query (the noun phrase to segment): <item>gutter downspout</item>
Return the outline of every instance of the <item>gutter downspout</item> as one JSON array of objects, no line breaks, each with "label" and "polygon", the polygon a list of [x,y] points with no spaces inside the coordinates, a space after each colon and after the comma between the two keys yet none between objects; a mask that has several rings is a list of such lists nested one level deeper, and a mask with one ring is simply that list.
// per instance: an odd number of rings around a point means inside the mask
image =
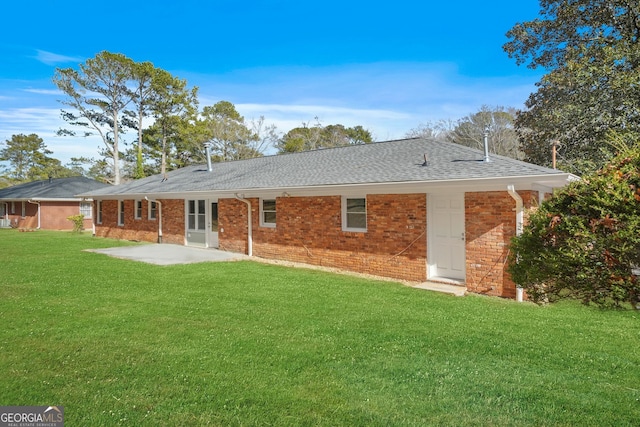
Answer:
[{"label": "gutter downspout", "polygon": [[[514,185],[508,185],[507,190],[510,196],[515,200],[516,204],[516,236],[520,236],[523,231],[524,215],[523,200],[521,196],[515,191]],[[516,285],[516,302],[523,302],[523,296],[524,292],[523,288]]]},{"label": "gutter downspout", "polygon": [[158,208],[158,239],[157,241],[160,245],[162,242],[162,237],[163,239],[162,230],[162,203],[159,201],[155,199],[150,199],[146,196],[145,195],[144,199],[149,202],[153,202],[157,204]]},{"label": "gutter downspout", "polygon": [[248,249],[247,253],[251,258],[252,254],[252,216],[251,203],[247,200],[244,197],[244,195],[240,195],[237,193],[235,193],[235,198],[247,204],[248,210]]},{"label": "gutter downspout", "polygon": [[40,202],[29,200],[26,201],[31,204],[35,204],[38,206],[37,210],[38,224],[37,229],[39,230],[41,227],[41,218],[40,211],[41,205],[40,207]]}]

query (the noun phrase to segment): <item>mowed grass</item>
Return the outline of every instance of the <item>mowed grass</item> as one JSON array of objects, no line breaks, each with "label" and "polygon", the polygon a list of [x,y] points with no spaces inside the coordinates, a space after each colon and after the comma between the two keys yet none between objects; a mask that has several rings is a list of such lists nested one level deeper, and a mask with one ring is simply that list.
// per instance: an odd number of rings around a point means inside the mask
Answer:
[{"label": "mowed grass", "polygon": [[172,266],[154,266],[81,251],[85,249],[132,244],[63,232],[21,233],[0,229],[0,405],[64,405],[66,426],[300,425],[305,426],[636,426],[640,424],[640,315],[631,311],[603,311],[569,303],[547,307],[477,296],[455,297],[409,288],[399,284],[251,262],[212,263]]}]

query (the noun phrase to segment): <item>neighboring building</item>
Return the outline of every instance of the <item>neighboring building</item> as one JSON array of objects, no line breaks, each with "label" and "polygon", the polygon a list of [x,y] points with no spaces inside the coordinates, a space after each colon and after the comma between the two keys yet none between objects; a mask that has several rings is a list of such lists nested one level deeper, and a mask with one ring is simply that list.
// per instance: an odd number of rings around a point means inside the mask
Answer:
[{"label": "neighboring building", "polygon": [[466,285],[468,291],[508,297],[515,297],[516,289],[504,269],[510,239],[522,225],[522,209],[532,206],[576,177],[570,174],[494,155],[486,163],[482,152],[455,144],[417,138],[273,156],[201,166],[191,166],[121,185],[82,193],[96,200],[96,235],[127,239],[165,242],[192,246],[211,247],[263,257],[331,267],[412,281],[445,281]]},{"label": "neighboring building", "polygon": [[60,178],[30,182],[0,189],[0,227],[11,227],[26,230],[42,229],[59,230],[73,230],[73,223],[66,218],[73,215],[83,214],[85,218],[85,228],[91,228],[93,224],[93,200],[77,197],[77,194],[105,188],[111,186],[88,178],[77,176],[79,177]]}]

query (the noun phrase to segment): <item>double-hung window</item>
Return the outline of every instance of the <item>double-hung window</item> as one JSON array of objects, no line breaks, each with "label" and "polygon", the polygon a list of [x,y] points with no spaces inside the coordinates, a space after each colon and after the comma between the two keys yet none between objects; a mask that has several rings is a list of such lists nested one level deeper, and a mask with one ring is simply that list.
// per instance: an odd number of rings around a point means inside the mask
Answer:
[{"label": "double-hung window", "polygon": [[260,225],[263,227],[276,227],[276,199],[260,199]]},{"label": "double-hung window", "polygon": [[149,201],[148,204],[148,219],[151,220],[155,220],[157,217],[157,202],[153,201]]},{"label": "double-hung window", "polygon": [[367,228],[366,198],[350,197],[342,197],[342,227],[344,231],[350,231],[365,232]]},{"label": "double-hung window", "polygon": [[135,200],[135,219],[141,219],[142,217],[142,200]]},{"label": "double-hung window", "polygon": [[102,224],[103,218],[103,208],[101,199],[96,202],[97,206],[97,214],[96,223],[98,224]]},{"label": "double-hung window", "polygon": [[90,202],[80,202],[80,214],[85,218],[92,218],[92,203]]},{"label": "double-hung window", "polygon": [[124,201],[118,201],[118,225],[120,226],[124,226],[125,218],[125,206]]}]

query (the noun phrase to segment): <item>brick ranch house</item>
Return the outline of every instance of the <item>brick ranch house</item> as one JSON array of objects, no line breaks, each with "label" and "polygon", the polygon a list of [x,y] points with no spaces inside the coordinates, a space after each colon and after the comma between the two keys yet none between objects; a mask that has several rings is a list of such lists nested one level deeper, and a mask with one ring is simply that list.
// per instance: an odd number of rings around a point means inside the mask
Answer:
[{"label": "brick ranch house", "polygon": [[504,270],[510,239],[522,225],[523,209],[532,206],[576,177],[570,174],[499,156],[491,156],[487,162],[482,152],[460,145],[425,139],[415,138],[188,167],[120,185],[83,193],[96,200],[95,232],[97,236],[217,248],[266,258],[306,263],[418,282],[441,281],[463,285],[471,292],[514,298],[517,289]]},{"label": "brick ranch house", "polygon": [[55,230],[73,230],[73,224],[67,217],[84,213],[84,227],[90,229],[93,225],[93,200],[80,198],[76,194],[100,189],[111,186],[85,177],[72,177],[34,181],[0,189],[0,227],[5,228],[11,227],[26,230],[44,229]]}]

